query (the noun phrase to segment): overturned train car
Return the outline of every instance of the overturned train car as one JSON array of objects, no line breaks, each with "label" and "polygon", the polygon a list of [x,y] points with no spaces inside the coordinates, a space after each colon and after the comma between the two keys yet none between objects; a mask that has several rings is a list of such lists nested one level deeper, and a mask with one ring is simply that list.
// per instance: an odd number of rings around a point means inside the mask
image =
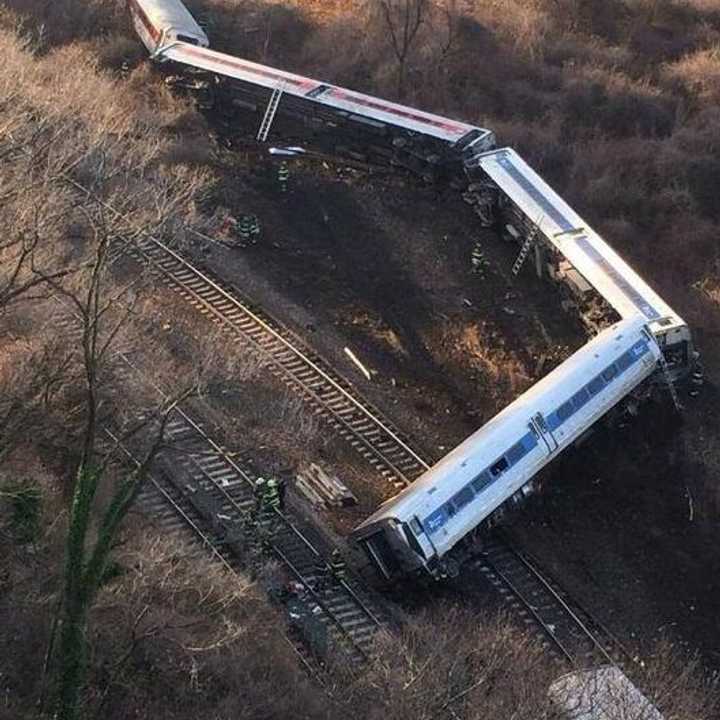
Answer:
[{"label": "overturned train car", "polygon": [[633,396],[657,369],[662,351],[642,318],[622,321],[605,330],[492,419],[402,492],[382,505],[380,509],[355,530],[352,537],[364,550],[381,575],[388,579],[416,571],[426,571],[436,578],[454,574],[457,568],[459,543],[480,527],[507,501],[528,486],[534,476],[618,403]]}]

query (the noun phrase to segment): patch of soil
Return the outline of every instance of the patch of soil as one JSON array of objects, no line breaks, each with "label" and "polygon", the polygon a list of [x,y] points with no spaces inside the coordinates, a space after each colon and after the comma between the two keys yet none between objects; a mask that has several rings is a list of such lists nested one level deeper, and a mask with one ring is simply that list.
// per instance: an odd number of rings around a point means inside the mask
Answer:
[{"label": "patch of soil", "polygon": [[[646,406],[632,426],[624,430],[600,430],[556,464],[542,493],[513,524],[513,531],[527,547],[593,615],[603,620],[620,639],[649,653],[654,642],[664,635],[691,652],[698,650],[709,667],[720,668],[717,622],[717,603],[720,596],[720,566],[714,534],[697,510],[698,486],[688,471],[694,461],[684,450],[684,434],[692,431],[666,403]],[[717,404],[717,395],[709,389],[704,399],[687,411],[696,415]]]},{"label": "patch of soil", "polygon": [[[514,259],[514,248],[498,243],[492,234],[480,232],[475,216],[454,192],[419,186],[412,180],[348,173],[346,169],[297,164],[293,166],[290,191],[283,195],[273,181],[273,165],[236,174],[236,197],[222,197],[235,213],[252,212],[259,217],[264,232],[258,245],[247,249],[213,247],[208,264],[309,340],[408,433],[414,436],[430,461],[439,458],[447,448],[460,441],[585,341],[580,329],[560,313],[558,303],[526,268],[520,280],[511,279],[509,268]],[[489,264],[480,278],[470,271],[470,252],[475,241],[481,241]],[[373,374],[373,382],[367,382],[342,351],[349,346]],[[557,310],[542,319],[537,308],[553,303]]]}]

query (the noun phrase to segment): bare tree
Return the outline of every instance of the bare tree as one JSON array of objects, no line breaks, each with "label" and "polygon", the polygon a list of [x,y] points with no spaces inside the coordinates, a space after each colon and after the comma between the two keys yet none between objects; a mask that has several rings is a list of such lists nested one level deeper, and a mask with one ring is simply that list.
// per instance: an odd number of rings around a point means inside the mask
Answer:
[{"label": "bare tree", "polygon": [[65,344],[51,336],[38,348],[30,345],[25,348],[25,352],[16,351],[13,361],[0,376],[0,464],[19,446],[30,437],[36,436],[37,428],[47,421],[56,400],[62,396],[68,382],[72,382],[72,359]]},{"label": "bare tree", "polygon": [[431,8],[430,0],[373,0],[381,16],[389,37],[392,49],[397,62],[397,94],[400,99],[404,98],[406,89],[407,64],[420,30],[426,20]]},{"label": "bare tree", "polygon": [[[108,448],[104,431],[106,427],[101,409],[107,399],[104,386],[108,381],[107,367],[114,343],[132,311],[132,302],[117,312],[122,298],[126,298],[128,287],[116,292],[109,292],[105,282],[111,235],[106,224],[88,215],[92,222],[97,247],[94,261],[85,268],[86,279],[79,289],[71,289],[46,276],[45,280],[71,307],[80,325],[79,355],[82,371],[84,427],[82,435],[79,462],[75,476],[66,542],[61,611],[57,625],[57,649],[53,650],[54,632],[49,653],[54,659],[57,687],[57,717],[63,720],[73,720],[79,715],[79,699],[85,680],[88,615],[101,584],[120,526],[142,486],[161,447],[168,417],[179,401],[189,394],[188,389],[135,421],[130,421]],[[136,465],[130,468],[118,467],[116,451],[129,442],[136,442],[141,430],[144,438]],[[95,529],[91,521],[99,490],[102,483],[110,484],[109,498]]]}]

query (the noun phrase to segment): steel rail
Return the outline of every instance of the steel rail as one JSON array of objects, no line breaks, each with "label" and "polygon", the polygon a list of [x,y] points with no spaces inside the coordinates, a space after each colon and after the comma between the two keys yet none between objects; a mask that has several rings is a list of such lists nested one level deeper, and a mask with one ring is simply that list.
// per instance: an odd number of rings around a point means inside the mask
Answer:
[{"label": "steel rail", "polygon": [[[126,242],[126,249],[131,253],[138,253],[148,261],[195,304],[208,311],[218,323],[230,328],[269,360],[277,375],[291,381],[325,415],[341,428],[341,432],[355,440],[362,455],[373,464],[388,481],[397,487],[408,486],[416,476],[429,468],[430,464],[411,448],[378,410],[353,395],[344,385],[352,385],[328,368],[324,368],[294,341],[287,337],[290,333],[269,317],[263,317],[239,297],[236,289],[228,290],[208,274],[196,268],[179,254],[146,231],[134,228],[135,232],[144,235],[145,241]],[[64,179],[133,229],[132,220],[72,178]]]},{"label": "steel rail", "polygon": [[[615,648],[624,656],[626,660],[634,663],[636,661],[633,655],[615,635],[610,630],[579,602],[573,597],[570,602],[590,621],[584,624],[594,626],[599,630],[601,635],[608,639],[611,645]],[[551,587],[557,584],[550,575],[539,570],[539,561],[529,552],[523,548],[518,548],[508,539],[507,541],[509,545],[513,546],[516,553],[523,561],[527,565],[532,568],[537,575],[543,577],[543,581]],[[604,646],[599,647],[604,652],[606,659],[614,664],[618,664],[616,659],[613,659],[610,654]],[[589,629],[596,641],[598,636]],[[553,588],[560,598],[562,598],[562,594]]]},{"label": "steel rail", "polygon": [[[209,537],[172,496],[162,486],[152,474],[148,474],[147,478],[153,486],[171,506],[184,522],[200,539],[203,546],[233,574],[237,574],[237,572],[222,554],[218,551],[216,546]],[[113,442],[115,448],[119,449],[135,466],[139,468],[141,464],[132,453],[112,431],[106,428],[105,433]]]},{"label": "steel rail", "polygon": [[[214,558],[222,563],[225,568],[235,576],[239,576],[238,572],[219,551],[211,539],[151,473],[147,477],[153,487],[171,507],[184,523],[200,540],[202,546],[209,551]],[[310,675],[316,679],[322,684],[324,683],[317,669],[311,665],[303,654],[291,641],[285,633],[280,634],[290,646]],[[138,468],[140,463],[131,452],[109,429],[105,429],[105,433],[112,439],[115,447],[121,450],[126,457]]]},{"label": "steel rail", "polygon": [[519,600],[525,609],[532,617],[539,626],[543,633],[557,648],[563,657],[572,664],[574,663],[573,654],[557,636],[550,624],[544,620],[530,599],[526,598],[525,594],[517,588],[516,584],[511,581],[507,574],[500,569],[498,565],[486,557],[483,561],[488,564],[492,570],[512,594],[516,598]]},{"label": "steel rail", "polygon": [[[503,570],[500,560],[494,559],[486,552],[483,559],[491,568],[541,627],[543,631],[558,648],[563,656],[574,666],[582,665],[581,653],[569,646],[569,642],[558,637],[561,631],[568,632],[572,639],[578,630],[582,641],[588,643],[593,652],[599,654],[607,664],[617,665],[617,662],[588,625],[552,585],[536,565],[532,562],[506,538],[500,533],[496,533],[493,538],[494,548],[508,555],[516,562],[523,573],[519,581],[528,582],[552,601],[554,613],[549,617],[549,612],[540,608],[537,602],[519,587],[517,582],[510,577],[510,569]],[[562,628],[557,627],[558,618],[564,619],[566,625]]]}]

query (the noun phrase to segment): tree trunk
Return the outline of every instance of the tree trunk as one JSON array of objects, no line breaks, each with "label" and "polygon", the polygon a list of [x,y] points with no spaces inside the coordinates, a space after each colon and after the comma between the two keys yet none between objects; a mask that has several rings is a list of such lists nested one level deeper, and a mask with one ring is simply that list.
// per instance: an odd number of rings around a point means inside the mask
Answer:
[{"label": "tree trunk", "polygon": [[85,662],[85,644],[87,620],[87,606],[88,590],[85,586],[84,569],[85,544],[88,530],[90,512],[97,485],[97,473],[81,465],[78,471],[70,518],[66,547],[65,587],[63,594],[63,601],[58,659],[61,665],[58,669],[59,687],[58,720],[75,720],[78,715],[79,696],[84,682]]},{"label": "tree trunk", "polygon": [[62,663],[59,676],[60,685],[59,692],[58,720],[76,720],[79,713],[79,705],[80,693],[84,683],[86,656],[86,634],[87,616],[86,607],[80,598],[74,597],[64,609],[61,624],[60,642],[58,650]]}]

